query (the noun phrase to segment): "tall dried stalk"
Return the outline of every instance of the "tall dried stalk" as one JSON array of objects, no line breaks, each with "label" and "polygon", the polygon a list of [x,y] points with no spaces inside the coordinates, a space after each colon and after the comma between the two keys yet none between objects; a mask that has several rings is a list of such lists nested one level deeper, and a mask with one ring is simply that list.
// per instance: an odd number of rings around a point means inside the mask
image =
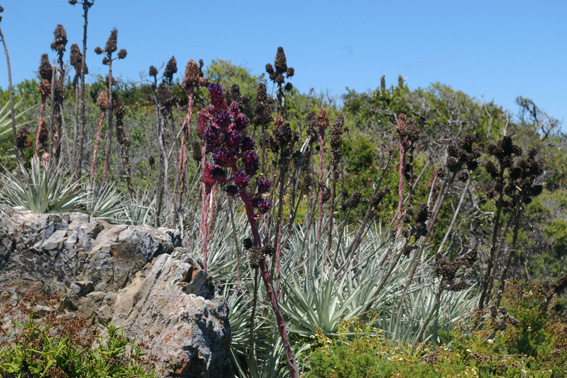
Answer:
[{"label": "tall dried stalk", "polygon": [[[22,155],[21,157],[21,152],[18,148],[15,114],[13,92],[12,81],[10,60],[7,45],[1,27],[0,28],[0,38],[2,42],[6,58],[8,75],[9,87],[10,104],[11,118],[11,124],[13,136],[13,140],[17,162],[21,164]],[[0,7],[0,13],[3,13],[3,8]],[[0,23],[2,19],[0,15]]]}]

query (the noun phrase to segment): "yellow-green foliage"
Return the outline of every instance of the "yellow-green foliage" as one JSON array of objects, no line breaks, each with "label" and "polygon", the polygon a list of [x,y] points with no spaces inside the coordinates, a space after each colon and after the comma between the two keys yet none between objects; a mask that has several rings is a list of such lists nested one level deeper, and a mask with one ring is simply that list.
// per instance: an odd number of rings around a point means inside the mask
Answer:
[{"label": "yellow-green foliage", "polygon": [[478,312],[477,322],[462,324],[445,336],[447,343],[443,345],[420,344],[415,348],[411,345],[385,339],[380,331],[353,321],[341,323],[337,338],[332,339],[319,334],[307,361],[304,377],[354,378],[359,377],[505,377],[521,377],[556,378],[563,377],[567,369],[567,326],[551,308],[554,302],[547,286],[535,284],[525,288],[516,283],[508,287],[502,303],[506,309],[496,310],[497,316],[492,318],[490,309],[484,313]]}]

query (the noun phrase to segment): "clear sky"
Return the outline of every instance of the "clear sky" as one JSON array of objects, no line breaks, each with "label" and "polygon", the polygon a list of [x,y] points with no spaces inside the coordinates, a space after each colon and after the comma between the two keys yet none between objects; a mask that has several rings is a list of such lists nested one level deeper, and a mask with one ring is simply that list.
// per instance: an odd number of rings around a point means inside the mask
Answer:
[{"label": "clear sky", "polygon": [[[255,75],[263,74],[265,63],[273,62],[277,46],[284,46],[289,66],[296,68],[292,83],[301,91],[314,90],[336,96],[346,93],[345,86],[360,91],[378,88],[382,74],[386,74],[388,86],[396,83],[399,73],[405,77],[410,88],[423,87],[438,81],[487,102],[492,100],[514,113],[518,111],[515,101],[516,96],[530,97],[541,108],[562,121],[564,130],[567,120],[567,0],[465,1],[355,1],[250,1],[96,0],[90,11],[87,60],[91,73],[105,73],[105,68],[93,51],[96,46],[104,46],[112,28],[118,28],[118,48],[128,49],[128,58],[116,63],[114,69],[122,79],[136,81],[152,64],[158,67],[174,54],[178,62],[180,76],[189,59],[203,59],[206,64],[213,59],[227,59],[250,70]],[[53,60],[55,55],[50,49],[55,27],[60,23],[66,28],[69,42],[82,45],[82,6],[72,6],[65,0],[0,0],[5,10],[0,24],[9,48],[14,82],[35,77],[41,54],[47,52]],[[4,56],[0,60],[0,87],[8,87]]]}]

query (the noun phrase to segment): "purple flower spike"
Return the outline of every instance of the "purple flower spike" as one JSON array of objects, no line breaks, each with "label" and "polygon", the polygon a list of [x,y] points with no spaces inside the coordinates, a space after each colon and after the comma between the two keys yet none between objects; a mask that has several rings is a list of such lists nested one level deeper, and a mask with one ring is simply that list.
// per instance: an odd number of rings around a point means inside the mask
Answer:
[{"label": "purple flower spike", "polygon": [[225,182],[226,180],[226,172],[223,168],[219,167],[215,167],[211,170],[210,174],[211,178],[216,181],[221,182]]},{"label": "purple flower spike", "polygon": [[272,206],[272,202],[268,199],[262,199],[259,199],[257,205],[259,214],[265,214],[270,210]]},{"label": "purple flower spike", "polygon": [[270,180],[266,179],[262,179],[258,181],[258,185],[257,192],[258,194],[262,194],[268,192],[271,186],[271,184]]},{"label": "purple flower spike", "polygon": [[226,134],[225,141],[228,148],[235,149],[239,148],[243,138],[241,133],[237,132],[229,132]]},{"label": "purple flower spike", "polygon": [[226,148],[216,150],[213,154],[213,158],[216,164],[222,167],[228,167],[232,164],[233,160],[232,155],[228,152]]},{"label": "purple flower spike", "polygon": [[232,101],[231,105],[230,103],[229,111],[232,117],[235,118],[237,117],[240,112],[239,104],[235,101]]},{"label": "purple flower spike", "polygon": [[246,188],[249,182],[250,178],[244,171],[239,171],[234,175],[233,180],[234,184],[237,188],[242,189]]},{"label": "purple flower spike", "polygon": [[225,190],[228,195],[232,197],[236,197],[239,193],[239,191],[237,187],[233,185],[228,185]]},{"label": "purple flower spike", "polygon": [[217,113],[214,118],[215,123],[216,123],[222,131],[227,130],[230,125],[231,119],[229,112],[223,109]]},{"label": "purple flower spike", "polygon": [[227,105],[224,97],[222,91],[222,86],[219,84],[212,84],[208,87],[209,91],[212,105],[214,106],[216,112],[220,111],[222,109],[227,109]]},{"label": "purple flower spike", "polygon": [[254,151],[247,151],[242,155],[242,160],[244,164],[244,168],[247,174],[251,176],[255,175],[259,167],[259,158],[258,154]]},{"label": "purple flower spike", "polygon": [[245,114],[241,113],[235,117],[235,124],[238,131],[242,130],[248,126],[249,122],[249,121]]}]

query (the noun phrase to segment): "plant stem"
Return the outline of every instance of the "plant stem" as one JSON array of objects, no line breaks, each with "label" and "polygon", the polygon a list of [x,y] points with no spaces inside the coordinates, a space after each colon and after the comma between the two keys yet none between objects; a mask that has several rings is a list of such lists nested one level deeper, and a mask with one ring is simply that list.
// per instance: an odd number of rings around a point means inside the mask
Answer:
[{"label": "plant stem", "polygon": [[11,71],[11,67],[10,62],[8,50],[2,30],[0,29],[0,38],[2,41],[3,46],[6,58],[8,75],[9,87],[10,106],[11,116],[11,124],[13,136],[13,140],[17,162],[20,163],[21,161],[21,152],[18,148],[17,143],[17,134],[16,125],[14,104],[13,91]]},{"label": "plant stem", "polygon": [[77,156],[77,165],[75,171],[75,177],[76,181],[80,181],[81,175],[83,154],[84,136],[84,132],[86,123],[85,106],[85,79],[87,40],[88,11],[88,9],[93,4],[85,0],[83,2],[83,16],[84,20],[83,29],[83,45],[81,71],[80,77],[81,85],[81,123],[79,141],[79,146]]}]

